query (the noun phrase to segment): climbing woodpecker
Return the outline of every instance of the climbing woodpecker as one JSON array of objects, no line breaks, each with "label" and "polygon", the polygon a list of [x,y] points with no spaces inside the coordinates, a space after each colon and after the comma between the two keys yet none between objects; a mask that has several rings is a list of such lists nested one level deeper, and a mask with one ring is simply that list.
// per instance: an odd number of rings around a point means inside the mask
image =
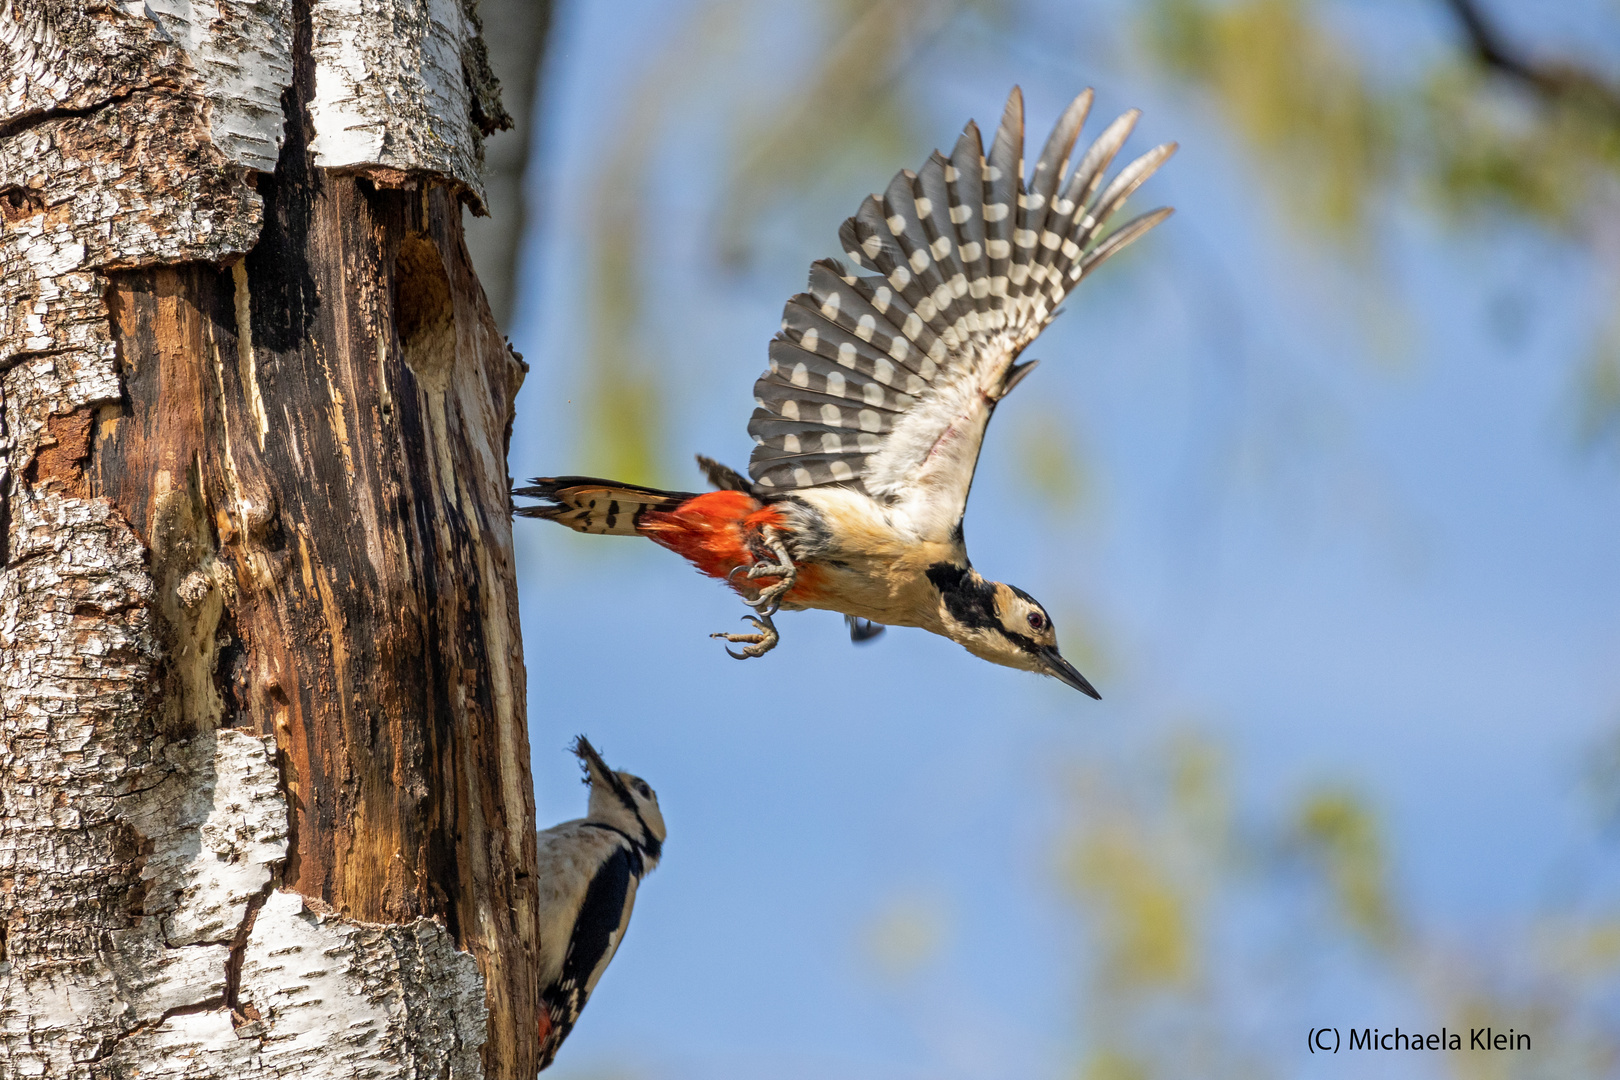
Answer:
[{"label": "climbing woodpecker", "polygon": [[1095,698],[1095,688],[1060,654],[1050,615],[1031,595],[981,576],[967,559],[962,520],[985,429],[996,406],[1035,366],[1016,359],[1054,317],[1063,298],[1090,272],[1171,214],[1157,209],[1103,235],[1104,227],[1132,193],[1174,152],[1175,144],[1158,145],[1103,184],[1105,172],[1138,120],[1136,109],[1116,119],[1071,166],[1070,155],[1094,96],[1088,88],[1066,108],[1025,182],[1022,94],[1014,87],[987,157],[976,125],[969,122],[949,157],[935,151],[920,172],[901,171],[882,194],[869,196],[838,233],[852,271],[829,259],[812,264],[808,291],[790,298],[769,353],[769,369],[755,384],[756,407],[748,428],[756,443],[747,477],[704,457],[698,462],[716,491],[702,494],[666,491],[584,477],[539,478],[513,494],[541,501],[516,511],[590,533],[645,536],[733,586],[756,611],[753,633],[711,634],[745,646],[732,657],[760,657],[779,641],[772,615],[779,609],[823,608],[844,613],[857,642],[875,636],[886,625],[915,626],[946,636],[993,663],[1049,675]]},{"label": "climbing woodpecker", "polygon": [[585,737],[580,735],[573,748],[584,768],[590,793],[586,816],[538,833],[541,1011],[539,1020],[541,1046],[540,1069],[550,1065],[624,937],[641,879],[658,864],[666,831],[655,793],[645,781],[628,773],[611,771]]}]

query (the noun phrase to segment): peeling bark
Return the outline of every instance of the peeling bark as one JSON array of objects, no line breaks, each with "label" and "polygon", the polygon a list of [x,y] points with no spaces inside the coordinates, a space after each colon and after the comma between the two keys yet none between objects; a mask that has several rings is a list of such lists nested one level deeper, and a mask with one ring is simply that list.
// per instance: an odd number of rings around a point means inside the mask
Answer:
[{"label": "peeling bark", "polygon": [[536,1068],[535,841],[505,467],[506,442],[522,367],[497,333],[461,242],[461,201],[479,199],[481,139],[502,118],[469,9],[454,0],[149,0],[141,6],[67,0],[0,1],[0,764],[0,1077],[531,1076]]}]

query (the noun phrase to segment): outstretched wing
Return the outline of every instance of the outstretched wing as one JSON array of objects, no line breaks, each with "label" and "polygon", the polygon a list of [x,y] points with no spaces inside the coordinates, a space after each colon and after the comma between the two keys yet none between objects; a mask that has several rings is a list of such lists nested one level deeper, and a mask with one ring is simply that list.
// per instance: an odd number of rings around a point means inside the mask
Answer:
[{"label": "outstretched wing", "polygon": [[949,158],[935,151],[921,172],[901,171],[882,195],[871,195],[839,231],[848,260],[876,274],[848,273],[833,260],[813,263],[808,292],[794,296],[785,307],[781,333],[770,343],[770,368],[755,384],[757,407],[748,427],[757,444],[748,468],[758,495],[779,494],[826,485],[856,487],[894,508],[923,537],[946,539],[961,520],[984,432],[995,404],[1029,368],[1013,361],[1050,321],[1065,295],[1090,271],[1168,216],[1170,209],[1155,210],[1102,237],[1103,226],[1176,147],[1163,144],[1132,162],[1104,188],[1101,179],[1140,115],[1134,109],[1110,124],[1070,170],[1069,156],[1093,98],[1089,88],[1069,104],[1048,140],[1028,184],[1024,183],[1022,94],[1014,87],[987,160],[976,125],[970,121]]}]

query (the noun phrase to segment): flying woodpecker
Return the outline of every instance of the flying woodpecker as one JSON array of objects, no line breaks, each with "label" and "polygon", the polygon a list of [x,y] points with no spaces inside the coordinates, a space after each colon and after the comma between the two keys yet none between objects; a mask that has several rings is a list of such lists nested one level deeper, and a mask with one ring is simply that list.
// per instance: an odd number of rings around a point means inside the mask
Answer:
[{"label": "flying woodpecker", "polygon": [[579,476],[539,478],[513,494],[541,500],[515,513],[554,520],[583,533],[645,536],[734,587],[754,609],[753,633],[711,634],[744,646],[735,658],[759,657],[777,644],[774,612],[818,607],[844,613],[855,641],[873,638],[885,625],[916,626],[948,637],[990,662],[1051,676],[1095,698],[1097,691],[1060,653],[1049,613],[1026,592],[982,577],[967,558],[962,521],[986,426],[996,406],[1035,366],[1016,359],[1054,317],[1063,298],[1091,271],[1170,215],[1170,208],[1155,210],[1106,233],[1105,226],[1125,201],[1175,150],[1173,142],[1151,149],[1104,184],[1105,173],[1140,116],[1133,109],[1110,124],[1071,166],[1070,155],[1094,96],[1086,89],[1066,108],[1025,181],[1022,94],[1014,87],[987,157],[976,125],[970,122],[949,156],[934,152],[920,172],[902,171],[838,232],[850,268],[827,259],[812,264],[808,291],[790,298],[769,351],[769,370],[754,384],[757,407],[747,428],[756,442],[746,477],[706,457],[697,460],[716,491],[702,494],[667,491]]},{"label": "flying woodpecker", "polygon": [[627,772],[612,772],[586,738],[579,736],[573,748],[582,763],[590,793],[586,816],[538,833],[541,1012],[539,1018],[541,1045],[540,1069],[549,1066],[622,941],[641,879],[657,865],[667,833],[654,791],[645,781]]}]

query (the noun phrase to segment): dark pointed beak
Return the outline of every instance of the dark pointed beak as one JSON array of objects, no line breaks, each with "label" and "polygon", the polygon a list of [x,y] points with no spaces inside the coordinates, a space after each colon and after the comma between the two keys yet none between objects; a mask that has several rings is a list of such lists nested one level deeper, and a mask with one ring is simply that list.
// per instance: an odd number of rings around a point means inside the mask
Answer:
[{"label": "dark pointed beak", "polygon": [[586,765],[589,771],[604,778],[610,775],[610,771],[595,749],[584,736],[579,735],[572,750]]},{"label": "dark pointed beak", "polygon": [[1054,645],[1036,650],[1044,666],[1045,673],[1094,699],[1100,700],[1100,695],[1083,675],[1062,657]]}]

